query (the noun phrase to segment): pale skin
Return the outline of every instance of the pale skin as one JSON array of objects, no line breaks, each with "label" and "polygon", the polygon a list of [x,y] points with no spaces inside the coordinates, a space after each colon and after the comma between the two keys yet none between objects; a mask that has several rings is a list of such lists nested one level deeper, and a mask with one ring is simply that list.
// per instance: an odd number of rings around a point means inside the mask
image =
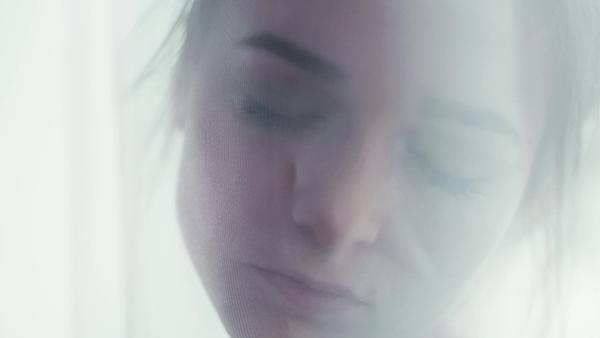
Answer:
[{"label": "pale skin", "polygon": [[[232,337],[420,337],[438,323],[465,290],[482,265],[495,252],[519,214],[540,139],[546,106],[545,64],[539,54],[541,42],[532,40],[523,10],[510,1],[412,1],[257,0],[242,2],[223,2],[212,14],[213,27],[204,41],[198,63],[193,100],[181,123],[185,141],[180,177],[178,206],[182,229],[194,264]],[[314,281],[342,285],[351,291],[357,301],[343,310],[325,313],[306,311],[286,302],[257,274],[257,269],[307,276]]]}]

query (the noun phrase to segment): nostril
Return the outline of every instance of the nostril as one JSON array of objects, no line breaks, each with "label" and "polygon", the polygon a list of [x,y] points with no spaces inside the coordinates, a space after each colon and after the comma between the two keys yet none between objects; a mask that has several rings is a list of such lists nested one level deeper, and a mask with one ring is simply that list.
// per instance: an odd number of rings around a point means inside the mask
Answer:
[{"label": "nostril", "polygon": [[373,224],[367,224],[364,220],[358,219],[335,217],[332,208],[326,209],[313,204],[297,203],[293,209],[292,216],[293,221],[298,231],[302,237],[324,249],[329,250],[335,248],[339,249],[343,248],[361,251],[368,251],[374,244],[378,236]]},{"label": "nostril", "polygon": [[302,236],[308,240],[309,241],[315,243],[321,244],[313,228],[309,225],[304,223],[299,223],[301,224],[296,224],[297,227]]},{"label": "nostril", "polygon": [[317,210],[318,206],[310,204],[307,204],[307,199],[302,201],[297,201],[292,210],[292,219],[300,233],[308,240],[324,248],[331,246],[332,236],[329,232],[331,224],[326,224]]}]

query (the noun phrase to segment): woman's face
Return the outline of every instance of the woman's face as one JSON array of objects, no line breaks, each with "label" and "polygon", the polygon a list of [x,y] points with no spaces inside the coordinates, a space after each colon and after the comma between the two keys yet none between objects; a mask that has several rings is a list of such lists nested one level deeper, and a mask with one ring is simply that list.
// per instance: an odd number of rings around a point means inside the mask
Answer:
[{"label": "woman's face", "polygon": [[520,206],[539,140],[546,99],[539,41],[533,39],[523,11],[510,1],[416,1],[257,0],[220,2],[205,19],[211,24],[203,40],[188,40],[198,52],[193,70],[193,100],[184,122],[185,143],[180,177],[178,206],[182,228],[192,259],[224,323],[233,336],[288,337],[410,337],[426,330],[450,308],[510,227]]}]

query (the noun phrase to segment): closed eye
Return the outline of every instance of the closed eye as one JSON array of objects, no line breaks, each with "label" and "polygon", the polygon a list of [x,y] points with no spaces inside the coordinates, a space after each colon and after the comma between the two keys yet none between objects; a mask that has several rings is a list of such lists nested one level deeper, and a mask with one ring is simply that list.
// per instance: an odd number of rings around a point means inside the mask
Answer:
[{"label": "closed eye", "polygon": [[306,131],[312,128],[324,119],[323,115],[316,113],[311,113],[295,116],[280,113],[268,106],[249,96],[248,95],[244,101],[242,109],[247,116],[254,122],[259,124],[262,127],[270,131],[285,133],[286,132],[294,132],[294,133]]},{"label": "closed eye", "polygon": [[409,141],[407,145],[406,150],[409,156],[409,160],[416,165],[418,170],[427,178],[432,185],[457,196],[471,197],[474,194],[479,192],[475,190],[476,186],[477,180],[469,178],[459,177],[450,174],[446,172],[430,160],[421,152],[413,146],[411,146]]}]

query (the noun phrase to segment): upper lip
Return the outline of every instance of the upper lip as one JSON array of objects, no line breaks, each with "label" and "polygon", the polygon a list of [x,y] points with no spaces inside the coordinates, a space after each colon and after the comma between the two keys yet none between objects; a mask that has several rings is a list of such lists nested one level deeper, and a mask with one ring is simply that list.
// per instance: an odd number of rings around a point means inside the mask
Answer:
[{"label": "upper lip", "polygon": [[325,293],[345,299],[359,305],[366,305],[366,302],[357,297],[351,288],[336,283],[317,281],[301,273],[287,270],[276,270],[268,269],[256,266],[260,270],[261,270],[282,275],[295,280],[309,288],[319,292]]}]

